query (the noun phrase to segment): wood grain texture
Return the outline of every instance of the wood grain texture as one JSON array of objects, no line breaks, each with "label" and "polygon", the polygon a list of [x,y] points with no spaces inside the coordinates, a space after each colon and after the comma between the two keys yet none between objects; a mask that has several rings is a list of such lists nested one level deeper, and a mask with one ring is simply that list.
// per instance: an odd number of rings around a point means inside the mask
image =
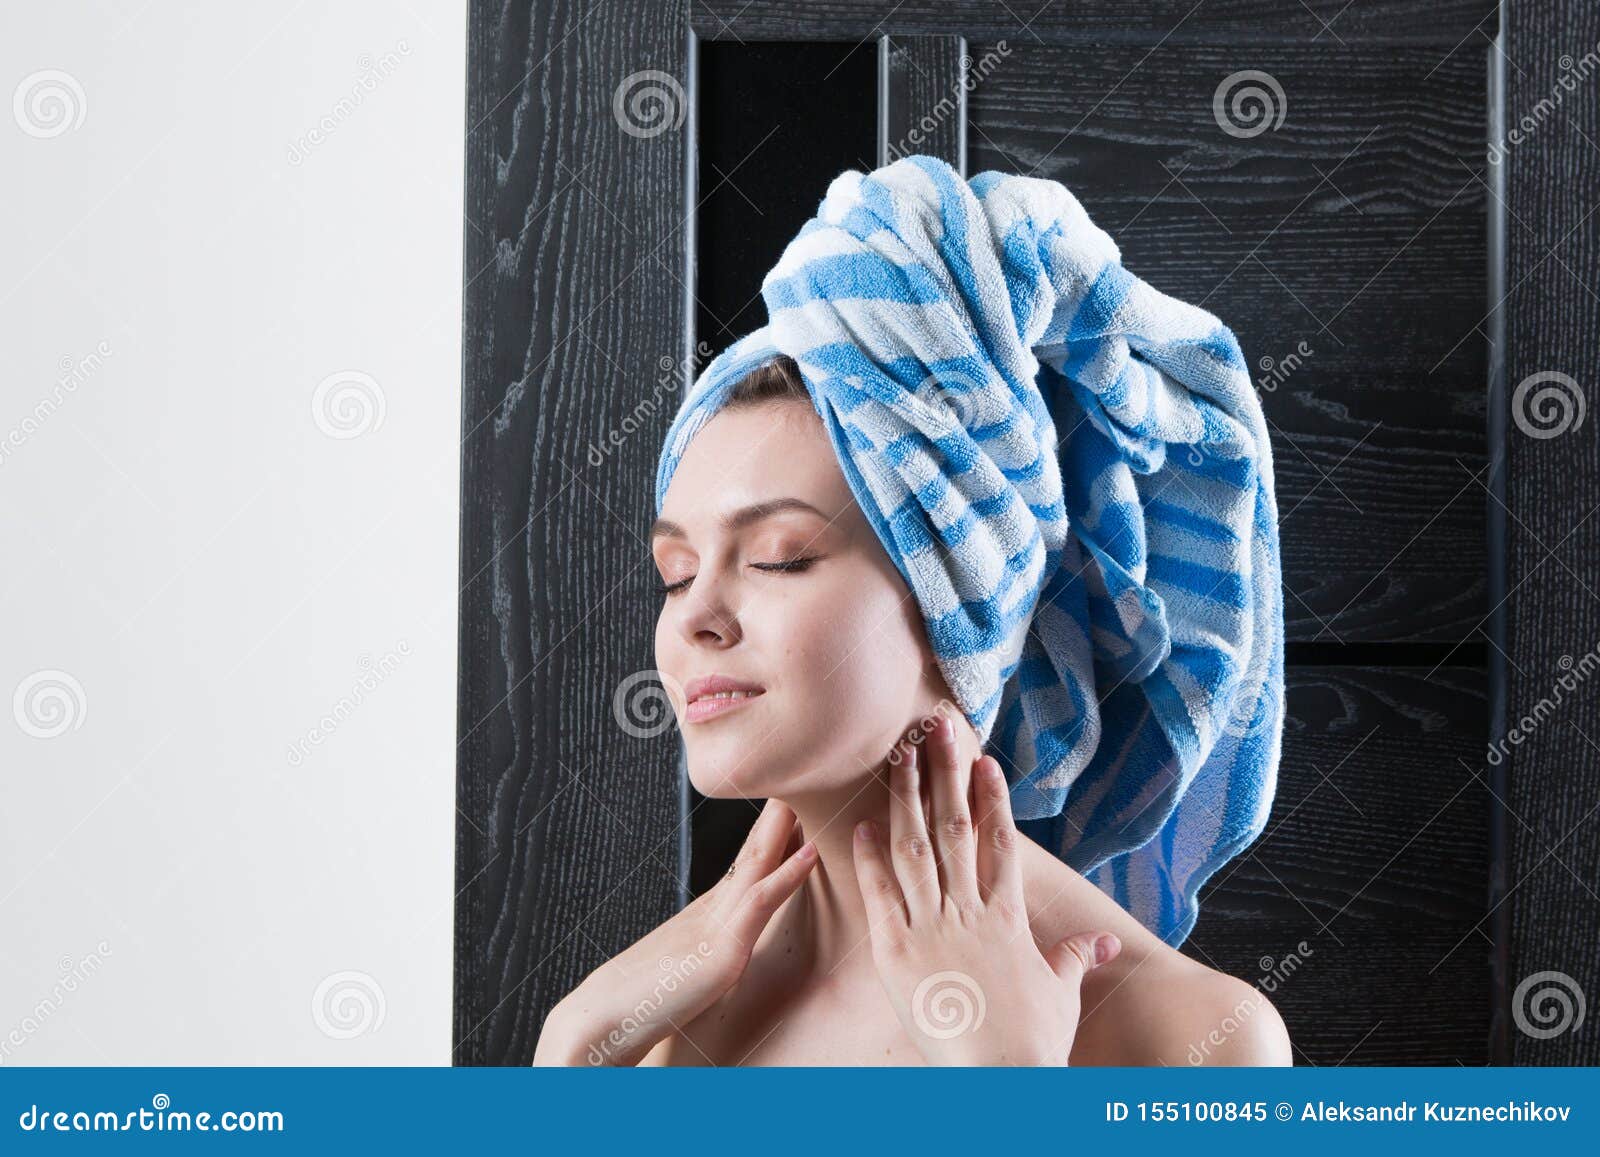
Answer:
[{"label": "wood grain texture", "polygon": [[[1600,681],[1583,671],[1600,647],[1600,422],[1594,412],[1600,355],[1600,199],[1600,112],[1592,73],[1573,88],[1567,66],[1600,50],[1600,10],[1593,3],[1554,0],[1544,5],[1508,5],[1503,72],[1507,128],[1531,118],[1534,127],[1522,143],[1510,142],[1503,168],[1502,224],[1507,258],[1502,322],[1505,364],[1497,416],[1503,436],[1506,559],[1504,632],[1506,701],[1496,738],[1528,737],[1508,747],[1506,811],[1509,852],[1503,904],[1509,911],[1508,988],[1531,985],[1511,1006],[1510,1048],[1516,1064],[1600,1064],[1600,776]],[[1552,385],[1566,406],[1540,404],[1517,390],[1531,375],[1550,372],[1569,374],[1577,386]],[[1585,994],[1589,1009],[1583,1023],[1546,1036],[1561,1024],[1553,993]],[[1566,980],[1528,980],[1543,971],[1562,974]],[[1577,422],[1580,394],[1588,414]]]},{"label": "wood grain texture", "polygon": [[[679,795],[671,743],[632,735],[613,718],[613,695],[628,675],[652,668],[653,572],[641,535],[649,520],[655,449],[672,415],[670,401],[643,415],[637,443],[593,461],[588,449],[619,429],[664,378],[675,401],[678,378],[658,363],[678,364],[683,353],[686,220],[682,196],[687,129],[631,136],[613,112],[613,97],[628,76],[655,68],[685,84],[686,18],[682,5],[611,0],[592,5],[553,0],[538,5],[473,3],[470,14],[465,243],[462,558],[454,1064],[527,1064],[546,1011],[592,968],[674,912],[682,868],[676,841]],[[671,86],[658,83],[667,116],[677,114]],[[647,107],[634,125],[651,128]]]},{"label": "wood grain texture", "polygon": [[1110,43],[1151,45],[1166,41],[1182,44],[1221,40],[1232,43],[1293,42],[1330,46],[1407,43],[1439,45],[1445,51],[1470,40],[1481,49],[1498,28],[1495,0],[1306,0],[1302,4],[1276,0],[1088,0],[806,0],[697,0],[690,11],[696,32],[706,38],[750,40],[863,40],[879,36],[949,34],[988,39],[1011,37],[1018,43]]},{"label": "wood grain texture", "polygon": [[[1304,941],[1311,950],[1273,993],[1306,1063],[1483,1063],[1490,1031],[1489,779],[1482,773],[1491,705],[1479,670],[1488,611],[1486,337],[1485,55],[1498,19],[1486,0],[1279,3],[1269,0],[1028,4],[904,2],[555,3],[472,6],[467,153],[455,1063],[528,1063],[545,1011],[595,966],[673,913],[686,887],[684,787],[671,735],[634,735],[613,716],[613,693],[652,664],[653,574],[643,535],[657,449],[679,395],[675,367],[696,332],[717,349],[751,322],[750,300],[780,215],[820,199],[827,177],[784,176],[810,159],[857,166],[871,101],[784,128],[713,85],[724,143],[712,171],[692,156],[693,121],[651,137],[623,132],[612,99],[626,77],[656,68],[692,91],[688,27],[730,52],[785,52],[780,40],[829,40],[839,71],[817,83],[845,90],[863,40],[912,38],[910,60],[943,59],[960,36],[975,59],[1007,37],[1006,58],[969,94],[969,173],[995,167],[1063,179],[1121,246],[1127,266],[1168,293],[1203,304],[1233,326],[1252,364],[1315,350],[1262,394],[1274,432],[1290,638],[1319,657],[1343,642],[1370,664],[1376,648],[1425,646],[1439,667],[1293,667],[1279,796],[1267,835],[1211,882],[1187,951],[1241,977],[1262,980]],[[1515,973],[1561,968],[1597,993],[1595,910],[1600,723],[1592,693],[1518,750],[1510,796],[1514,853],[1502,913],[1515,936]],[[1592,417],[1574,436],[1508,447],[1512,540],[1511,712],[1548,693],[1556,659],[1600,642],[1591,597],[1600,496]],[[1574,188],[1595,188],[1584,136],[1555,124],[1509,163],[1516,211],[1529,219],[1507,283],[1510,381],[1545,367],[1591,376],[1596,230]],[[1592,46],[1600,34],[1557,3],[1554,17],[1523,16],[1511,101],[1531,105],[1554,83],[1551,44]],[[1220,130],[1211,97],[1226,76],[1259,68],[1282,82],[1289,112],[1277,130],[1244,138]],[[718,820],[694,813],[694,859],[703,870],[749,821],[734,805]],[[747,151],[788,193],[756,193],[746,225],[740,191],[719,180]],[[731,255],[688,284],[688,250],[698,243],[685,189]],[[1518,1040],[1519,1059],[1594,1062],[1593,1032],[1582,1039]],[[906,82],[920,104],[938,91],[937,68]],[[633,430],[622,447],[590,459],[611,431]],[[1592,100],[1577,124],[1600,141]]]},{"label": "wood grain texture", "polygon": [[1485,776],[1486,700],[1483,673],[1455,667],[1366,669],[1294,668],[1287,673],[1287,718],[1278,792],[1265,834],[1201,890],[1201,916],[1183,950],[1201,961],[1262,986],[1287,1023],[1299,1064],[1487,1064],[1490,1002],[1486,843],[1491,801]]},{"label": "wood grain texture", "polygon": [[[1022,42],[976,85],[969,98],[971,168],[1027,173],[1064,182],[1118,244],[1127,267],[1161,290],[1212,311],[1234,330],[1256,376],[1273,441],[1283,547],[1287,636],[1292,640],[1456,642],[1473,633],[1487,610],[1484,493],[1487,264],[1483,172],[1486,88],[1483,51],[1469,44],[1447,57],[1421,48],[1355,49],[1330,45],[1257,48],[1166,44],[1152,51],[1114,45],[1091,52]],[[1259,86],[1283,121],[1252,136],[1234,135],[1262,122],[1212,98],[1245,65],[1273,78]],[[1000,46],[975,40],[974,59]]]},{"label": "wood grain texture", "polygon": [[878,164],[887,164],[909,153],[938,157],[966,176],[968,58],[965,38],[958,36],[920,36],[916,37],[883,37],[880,43],[880,81],[879,100],[880,144]]}]

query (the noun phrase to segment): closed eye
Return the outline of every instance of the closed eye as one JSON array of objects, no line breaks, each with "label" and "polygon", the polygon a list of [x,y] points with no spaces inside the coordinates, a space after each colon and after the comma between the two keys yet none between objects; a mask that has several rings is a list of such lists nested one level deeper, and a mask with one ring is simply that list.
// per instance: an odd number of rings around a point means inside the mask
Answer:
[{"label": "closed eye", "polygon": [[[752,568],[766,572],[791,573],[801,572],[807,569],[817,560],[818,556],[807,556],[775,563],[751,563]],[[660,594],[667,596],[683,591],[692,583],[695,575],[669,584],[658,584],[657,589]]]}]

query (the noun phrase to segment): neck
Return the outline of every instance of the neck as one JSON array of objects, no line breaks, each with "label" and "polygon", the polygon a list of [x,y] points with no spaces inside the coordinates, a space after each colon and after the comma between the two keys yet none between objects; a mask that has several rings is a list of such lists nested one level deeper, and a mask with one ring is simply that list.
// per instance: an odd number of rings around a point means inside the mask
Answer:
[{"label": "neck", "polygon": [[[890,840],[890,766],[885,758],[838,789],[825,792],[787,794],[782,798],[795,812],[805,839],[814,840],[820,858],[791,904],[784,905],[802,941],[810,945],[812,974],[820,980],[872,969],[870,928],[857,879],[853,847],[855,823],[866,818],[876,821],[881,840]],[[970,777],[971,766],[981,752],[975,733],[965,728],[957,728],[958,763]],[[922,791],[927,797],[926,765],[922,763]]]}]

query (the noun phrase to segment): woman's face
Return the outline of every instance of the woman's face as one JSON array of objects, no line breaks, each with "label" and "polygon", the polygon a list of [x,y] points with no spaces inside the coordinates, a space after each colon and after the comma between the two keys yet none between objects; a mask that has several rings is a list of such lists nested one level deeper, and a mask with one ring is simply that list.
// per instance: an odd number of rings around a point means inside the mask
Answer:
[{"label": "woman's face", "polygon": [[[807,402],[786,400],[722,410],[698,432],[678,465],[652,535],[653,557],[666,592],[656,629],[656,660],[684,735],[691,783],[710,797],[785,798],[837,789],[876,769],[898,738],[939,702],[945,686],[930,649],[917,604],[852,495],[820,421]],[[761,692],[742,699],[692,702],[707,680],[720,676]]]}]

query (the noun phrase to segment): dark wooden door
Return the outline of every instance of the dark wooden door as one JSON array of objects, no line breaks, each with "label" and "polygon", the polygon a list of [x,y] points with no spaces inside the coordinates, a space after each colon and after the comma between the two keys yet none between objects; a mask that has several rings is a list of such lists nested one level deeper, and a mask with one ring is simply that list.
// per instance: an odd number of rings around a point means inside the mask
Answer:
[{"label": "dark wooden door", "polygon": [[[544,1012],[592,968],[648,930],[722,871],[754,809],[697,797],[683,777],[669,712],[650,676],[655,608],[646,532],[655,459],[683,386],[706,357],[764,320],[758,282],[838,172],[912,153],[1063,181],[1118,243],[1131,271],[1228,322],[1254,366],[1274,442],[1284,562],[1289,707],[1278,797],[1266,834],[1211,882],[1185,952],[1263,987],[1286,1016],[1301,1064],[1595,1063],[1593,1031],[1542,1034],[1527,1006],[1551,981],[1596,991],[1600,708],[1584,684],[1514,747],[1504,737],[1598,641],[1595,424],[1571,412],[1554,437],[1516,385],[1551,370],[1574,408],[1593,372],[1595,193],[1595,98],[1565,90],[1600,39],[1595,12],[1574,2],[1506,16],[1489,0],[1089,2],[700,0],[473,5],[468,134],[456,1027],[457,1063],[528,1063]],[[1506,136],[1531,110],[1545,110],[1519,141]]]}]

